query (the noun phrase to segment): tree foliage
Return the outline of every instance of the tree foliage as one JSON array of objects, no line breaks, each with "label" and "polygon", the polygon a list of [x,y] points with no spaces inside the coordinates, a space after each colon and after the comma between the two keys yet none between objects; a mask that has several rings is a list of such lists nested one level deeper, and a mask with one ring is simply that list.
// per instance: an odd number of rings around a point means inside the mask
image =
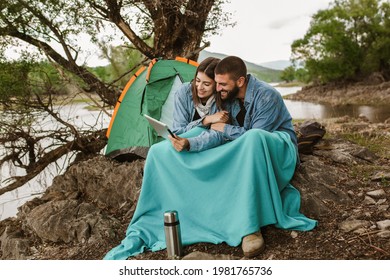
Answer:
[{"label": "tree foliage", "polygon": [[0,2],[0,47],[7,45],[23,42],[38,49],[41,53],[67,71],[80,77],[86,86],[84,90],[88,92],[96,92],[107,104],[114,105],[120,92],[112,82],[108,84],[102,81],[87,69],[80,60],[83,55],[83,47],[80,38],[90,40],[90,44],[109,45],[112,40],[121,36],[126,44],[135,48],[147,58],[173,58],[177,56],[184,56],[195,60],[204,37],[217,32],[219,27],[228,24],[229,14],[223,13],[221,7],[227,0],[170,0],[166,1],[150,0],[79,0],[75,1],[57,0],[9,0]]},{"label": "tree foliage", "polygon": [[380,72],[386,79],[390,79],[390,3],[386,1],[372,0],[337,0],[326,10],[321,10],[314,15],[309,29],[302,39],[297,40],[293,42],[292,47],[293,59],[299,61],[304,61],[305,66],[312,81],[323,82],[346,80],[361,79],[369,75],[374,72]]},{"label": "tree foliage", "polygon": [[22,81],[27,81],[32,65],[27,62],[22,63],[22,62],[15,63],[7,62],[0,62],[0,102],[4,104],[9,101],[12,97],[19,96],[29,95],[30,89],[27,84]]},{"label": "tree foliage", "polygon": [[294,66],[290,66],[286,68],[281,72],[280,78],[284,81],[287,82],[291,82],[295,80],[295,71],[296,73]]}]

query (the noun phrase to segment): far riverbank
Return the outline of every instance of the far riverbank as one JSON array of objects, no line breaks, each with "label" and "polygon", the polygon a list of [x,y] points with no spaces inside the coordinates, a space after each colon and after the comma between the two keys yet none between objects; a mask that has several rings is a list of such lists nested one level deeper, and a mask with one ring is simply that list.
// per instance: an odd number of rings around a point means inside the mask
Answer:
[{"label": "far riverbank", "polygon": [[361,105],[384,106],[390,106],[390,81],[386,81],[388,82],[374,83],[362,82],[350,84],[336,85],[332,84],[312,86],[306,86],[296,93],[284,96],[285,99],[312,102],[320,104],[326,104],[335,106],[346,105]]}]

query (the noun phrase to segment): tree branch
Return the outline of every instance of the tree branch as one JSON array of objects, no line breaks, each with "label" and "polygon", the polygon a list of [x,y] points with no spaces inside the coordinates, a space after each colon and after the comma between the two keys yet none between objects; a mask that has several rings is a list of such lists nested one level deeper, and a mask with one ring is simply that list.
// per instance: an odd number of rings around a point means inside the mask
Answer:
[{"label": "tree branch", "polygon": [[9,27],[7,35],[18,38],[24,41],[41,49],[45,52],[47,56],[51,58],[57,63],[69,71],[76,74],[86,82],[91,88],[91,90],[96,92],[102,99],[106,103],[113,106],[116,104],[118,93],[115,91],[107,88],[107,86],[85,68],[67,60],[54,50],[51,46],[44,42],[34,38],[26,34],[20,32],[13,27]]},{"label": "tree branch", "polygon": [[16,180],[16,181],[7,186],[0,189],[0,195],[14,190],[22,186],[35,177],[41,172],[50,164],[55,162],[63,156],[72,151],[77,151],[85,153],[95,153],[101,150],[106,144],[106,128],[80,137],[61,146],[47,153],[42,157],[35,163],[33,168],[29,171],[27,175],[23,176],[13,177],[12,179]]}]

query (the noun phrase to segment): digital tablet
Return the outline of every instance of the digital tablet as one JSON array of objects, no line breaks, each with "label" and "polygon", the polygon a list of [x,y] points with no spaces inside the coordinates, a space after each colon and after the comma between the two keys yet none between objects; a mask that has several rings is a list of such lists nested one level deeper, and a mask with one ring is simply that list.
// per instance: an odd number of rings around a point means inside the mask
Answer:
[{"label": "digital tablet", "polygon": [[167,139],[168,139],[168,135],[170,135],[175,138],[174,134],[172,132],[166,124],[151,117],[145,114],[144,115],[144,116],[148,121],[154,129],[155,129],[159,136],[163,137]]}]

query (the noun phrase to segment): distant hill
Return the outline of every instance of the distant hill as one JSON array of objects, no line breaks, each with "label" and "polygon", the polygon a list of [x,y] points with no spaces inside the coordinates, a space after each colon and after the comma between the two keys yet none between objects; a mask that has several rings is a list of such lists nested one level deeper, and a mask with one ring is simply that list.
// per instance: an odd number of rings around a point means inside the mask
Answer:
[{"label": "distant hill", "polygon": [[279,60],[275,61],[271,61],[258,64],[264,67],[276,70],[283,70],[288,67],[292,65],[292,63],[290,61],[286,60]]},{"label": "distant hill", "polygon": [[[257,78],[266,82],[279,82],[282,80],[280,79],[281,69],[277,70],[262,66],[262,65],[257,64],[250,62],[244,60],[245,63],[247,67],[249,73],[250,73],[257,77]],[[199,55],[198,62],[200,62],[206,58],[211,56],[214,57],[222,59],[227,56],[227,55],[219,53],[215,53],[202,50]]]}]

